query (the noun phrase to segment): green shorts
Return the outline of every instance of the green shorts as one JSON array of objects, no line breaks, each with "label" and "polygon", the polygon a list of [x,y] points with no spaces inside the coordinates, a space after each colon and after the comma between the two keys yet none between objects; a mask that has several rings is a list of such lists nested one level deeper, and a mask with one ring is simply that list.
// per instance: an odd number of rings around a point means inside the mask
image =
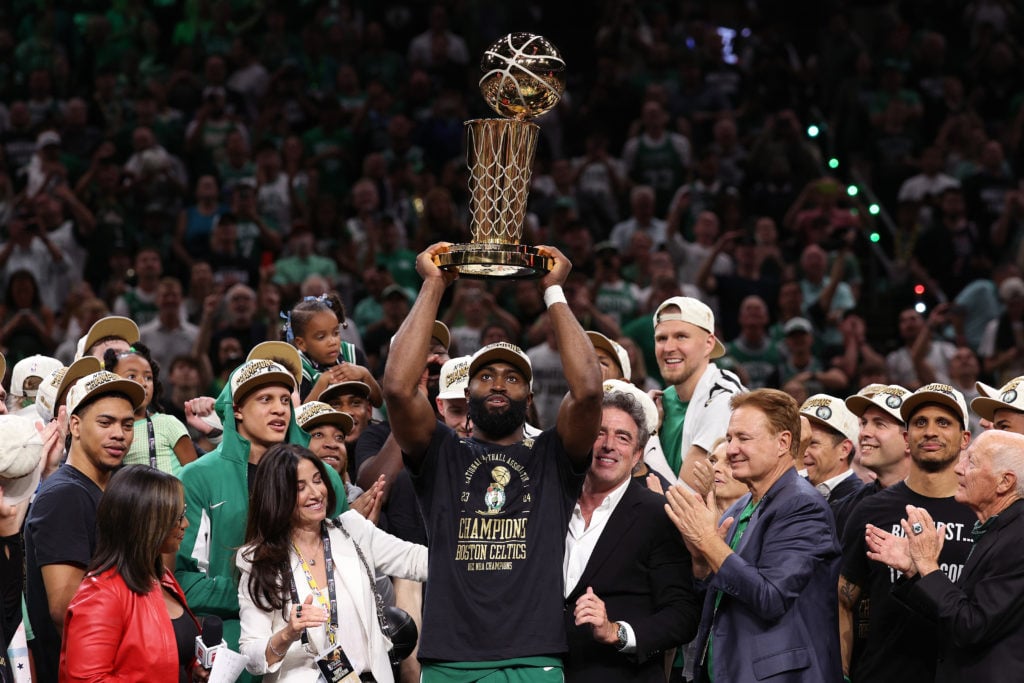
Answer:
[{"label": "green shorts", "polygon": [[555,657],[539,656],[480,662],[433,662],[423,663],[420,683],[563,683],[562,661]]}]

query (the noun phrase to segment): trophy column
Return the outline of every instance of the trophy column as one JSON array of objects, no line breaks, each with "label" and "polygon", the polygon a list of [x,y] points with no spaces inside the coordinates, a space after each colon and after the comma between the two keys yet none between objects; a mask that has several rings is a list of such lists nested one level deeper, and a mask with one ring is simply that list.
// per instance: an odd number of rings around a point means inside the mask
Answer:
[{"label": "trophy column", "polygon": [[457,267],[461,277],[534,277],[549,271],[553,265],[552,259],[540,254],[533,247],[520,244],[525,217],[533,162],[540,128],[535,123],[511,119],[474,119],[466,122],[467,136],[467,161],[471,174],[469,179],[471,228],[472,241],[468,244],[453,245],[450,251],[437,256],[437,264],[443,268]]}]

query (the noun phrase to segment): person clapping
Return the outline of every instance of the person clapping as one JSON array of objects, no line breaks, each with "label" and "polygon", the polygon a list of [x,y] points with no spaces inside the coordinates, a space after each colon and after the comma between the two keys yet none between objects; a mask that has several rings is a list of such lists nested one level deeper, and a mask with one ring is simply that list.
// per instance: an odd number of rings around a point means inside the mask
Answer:
[{"label": "person clapping", "polygon": [[235,559],[240,572],[239,597],[241,624],[240,651],[249,658],[248,671],[253,674],[265,674],[264,681],[316,681],[327,661],[344,661],[361,679],[389,683],[394,680],[389,655],[391,643],[380,628],[380,605],[369,575],[376,572],[417,581],[425,580],[427,572],[427,548],[398,540],[379,529],[353,510],[334,520],[327,520],[327,511],[334,507],[335,492],[327,483],[326,465],[308,449],[289,443],[272,447],[261,460],[254,481],[244,545]]}]

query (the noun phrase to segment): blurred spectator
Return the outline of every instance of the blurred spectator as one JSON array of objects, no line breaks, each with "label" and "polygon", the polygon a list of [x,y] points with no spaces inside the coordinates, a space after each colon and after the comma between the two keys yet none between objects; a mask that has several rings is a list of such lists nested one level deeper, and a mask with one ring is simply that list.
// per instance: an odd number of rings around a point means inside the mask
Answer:
[{"label": "blurred spectator", "polygon": [[[690,241],[678,232],[679,206],[685,204],[689,195],[677,194],[677,200],[669,217],[667,247],[678,267],[678,278],[681,283],[694,284],[704,289],[704,284],[698,278],[709,259],[711,264],[707,275],[730,275],[735,271],[731,257],[724,251],[727,247],[731,248],[740,235],[732,231],[726,236],[720,234],[720,222],[718,216],[711,211],[702,211],[697,214],[692,230],[694,239]],[[687,189],[682,187],[680,193]]]},{"label": "blurred spectator", "polygon": [[230,209],[236,214],[238,231],[237,236],[238,250],[243,257],[259,264],[265,258],[271,258],[280,250],[291,225],[276,227],[270,224],[259,211],[257,200],[257,181],[253,178],[245,178],[237,183],[231,193]]},{"label": "blurred spectator", "polygon": [[[238,219],[235,213],[229,211],[221,214],[216,218],[209,239],[209,245],[206,255],[215,266],[212,270],[212,282],[223,289],[238,283],[252,286],[258,279],[258,259],[242,254],[239,245],[239,232]],[[202,265],[209,265],[202,261],[194,265],[193,272],[196,267],[200,267],[202,277]]]},{"label": "blurred spectator", "polygon": [[18,210],[10,219],[7,226],[8,239],[0,247],[0,279],[9,290],[9,282],[17,271],[27,271],[33,279],[34,298],[38,298],[41,305],[52,311],[57,309],[62,299],[59,289],[71,267],[67,258],[54,242],[49,232],[43,230],[37,217],[27,206]]},{"label": "blurred spectator", "polygon": [[625,252],[629,247],[630,239],[635,232],[641,231],[647,233],[652,239],[652,251],[662,248],[667,242],[667,231],[665,221],[656,217],[655,210],[656,206],[655,190],[649,185],[636,185],[630,193],[630,217],[614,226],[610,236],[610,242],[621,252]]},{"label": "blurred spectator", "polygon": [[88,256],[88,249],[96,223],[91,211],[80,202],[66,183],[59,183],[52,191],[38,194],[32,201],[41,234],[47,234],[54,245],[66,256],[67,268],[57,273],[56,294],[54,304],[55,310],[63,309],[66,298],[71,289],[83,280]]},{"label": "blurred spectator", "polygon": [[[423,215],[421,216],[416,236],[414,241],[416,248],[422,249],[438,241],[450,241],[456,243],[468,241],[469,233],[467,228],[458,217],[455,204],[449,190],[443,187],[434,187],[426,193],[423,199]],[[354,201],[358,210],[364,204]]]},{"label": "blurred spectator", "polygon": [[159,251],[151,247],[142,247],[136,253],[134,260],[134,275],[137,283],[129,288],[114,302],[113,311],[115,315],[132,318],[139,325],[145,324],[157,316],[158,309],[157,300],[159,284],[163,273]]},{"label": "blurred spectator", "polygon": [[[826,276],[828,257],[822,247],[812,244],[803,249],[800,260],[800,266],[803,276],[800,281],[804,311],[820,327],[823,334],[822,343],[829,345],[841,345],[841,334],[838,327],[845,312],[854,308],[857,304],[853,290],[842,279],[846,256],[845,250],[836,258],[830,271]],[[850,230],[845,238],[848,244],[855,236]]]},{"label": "blurred spectator", "polygon": [[61,160],[61,137],[55,130],[46,130],[39,134],[36,140],[35,152],[28,163],[23,169],[25,176],[25,191],[28,197],[33,197],[41,191],[53,189],[59,183],[66,182],[68,173],[66,167]]},{"label": "blurred spectator", "polygon": [[[251,288],[243,284],[236,284],[226,291],[222,301],[220,295],[211,294],[204,303],[204,308],[197,339],[193,347],[193,355],[208,354],[215,370],[220,367],[222,371],[225,363],[221,340],[229,338],[237,340],[240,354],[243,358],[256,344],[268,339],[268,327],[256,319],[256,294]],[[216,326],[217,309],[224,303],[224,325]]]},{"label": "blurred spectator", "polygon": [[169,153],[157,140],[150,128],[141,126],[132,131],[132,147],[134,152],[124,165],[125,181],[129,183],[135,195],[135,201],[141,206],[154,208],[171,213],[181,209],[180,198],[186,194],[188,179],[186,170],[181,160]]},{"label": "blurred spectator", "polygon": [[242,113],[249,120],[255,120],[259,112],[259,105],[268,88],[269,72],[259,60],[257,39],[253,36],[240,36],[233,40],[229,57],[233,67],[233,71],[226,81],[226,86],[233,92],[239,95],[243,103]]},{"label": "blurred spectator", "polygon": [[978,348],[978,354],[983,360],[985,372],[993,377],[996,384],[1001,386],[1014,377],[1024,374],[1024,280],[1016,276],[1002,280],[997,292],[1005,310],[998,317],[991,320],[986,326]]},{"label": "blurred spectator", "polygon": [[596,264],[592,285],[594,306],[611,317],[620,325],[634,318],[639,312],[640,289],[635,282],[623,279],[620,254],[611,243],[605,242],[595,246]]},{"label": "blurred spectator", "polygon": [[791,382],[798,383],[807,394],[828,393],[836,393],[846,388],[847,378],[839,368],[826,369],[820,359],[813,354],[814,338],[814,329],[809,320],[797,317],[789,320],[783,328],[786,353],[778,368],[779,381],[784,388]]},{"label": "blurred spectator", "polygon": [[194,258],[200,258],[205,251],[216,217],[225,211],[219,200],[219,188],[217,179],[211,175],[205,175],[197,178],[195,190],[195,204],[186,207],[179,215],[176,231],[175,256],[190,267]]},{"label": "blurred spectator", "polygon": [[202,93],[202,104],[194,119],[186,130],[186,149],[198,167],[210,169],[220,167],[228,160],[228,135],[233,131],[240,133],[246,143],[248,139],[248,131],[235,115],[229,113],[227,107],[227,93],[223,86],[207,86]]},{"label": "blurred spectator", "polygon": [[979,170],[965,179],[963,183],[964,197],[968,219],[985,231],[997,220],[1004,210],[1004,195],[1016,188],[1016,181],[1010,166],[1006,161],[1001,143],[995,140],[990,140],[984,144],[981,154],[981,166]]},{"label": "blurred spectator", "polygon": [[765,180],[774,179],[776,186],[784,176],[796,186],[801,187],[815,177],[819,176],[820,163],[816,151],[803,137],[803,131],[795,113],[788,108],[767,117],[763,130],[751,148],[748,171],[755,180]]},{"label": "blurred spectator", "polygon": [[229,199],[232,191],[239,182],[256,177],[256,166],[252,158],[248,140],[238,129],[233,129],[226,132],[223,148],[222,160],[218,162],[216,166],[217,176],[221,185],[221,195],[225,200]]},{"label": "blurred spectator", "polygon": [[293,227],[288,243],[287,256],[283,256],[274,262],[274,274],[271,280],[284,288],[284,297],[288,300],[295,299],[300,284],[310,275],[317,274],[332,280],[337,274],[337,268],[332,259],[314,253],[314,237],[306,227],[301,224]]},{"label": "blurred spectator", "polygon": [[668,130],[669,116],[660,103],[653,101],[643,103],[641,114],[641,130],[639,134],[629,139],[623,148],[622,159],[633,182],[649,186],[656,195],[651,209],[660,216],[667,213],[672,195],[684,181],[691,162],[691,143],[682,135]]},{"label": "blurred spectator", "polygon": [[292,207],[300,203],[288,176],[283,172],[282,155],[275,146],[268,144],[259,148],[256,157],[257,204],[258,212],[270,226],[280,232],[292,224]]},{"label": "blurred spectator", "polygon": [[380,217],[380,233],[375,235],[376,241],[371,246],[375,252],[374,259],[378,267],[389,271],[396,283],[413,291],[418,290],[421,280],[416,271],[415,264],[417,253],[406,247],[405,232],[402,225],[391,215],[385,214]]},{"label": "blurred spectator", "polygon": [[[13,172],[25,167],[31,160],[36,150],[36,143],[37,139],[32,125],[28,108],[25,102],[21,100],[16,100],[11,102],[8,108],[7,124],[1,138],[4,149],[4,153]],[[23,186],[24,181],[19,181],[19,187]]]},{"label": "blurred spectator", "polygon": [[0,346],[5,349],[6,362],[12,366],[20,360],[39,353],[51,353],[56,345],[54,338],[54,315],[52,310],[43,303],[35,276],[30,270],[21,269],[13,271],[7,281],[5,294],[0,310]]},{"label": "blurred spectator", "polygon": [[717,172],[716,176],[724,185],[738,188],[743,186],[746,175],[746,166],[749,153],[740,140],[736,122],[731,118],[721,118],[715,122],[713,129],[713,141],[710,146],[717,159]]},{"label": "blurred spectator", "polygon": [[[899,334],[905,345],[887,354],[886,363],[890,382],[915,390],[929,381],[949,383],[949,363],[956,350],[955,346],[947,341],[933,338],[933,329],[944,324],[944,309],[936,307],[929,316],[929,320],[926,324],[925,318],[913,308],[907,308],[899,311]],[[927,379],[921,376],[922,363],[927,372],[932,373],[934,379]]]},{"label": "blurred spectator", "polygon": [[390,284],[382,292],[380,298],[381,311],[382,315],[376,322],[368,326],[363,336],[364,340],[364,350],[366,354],[368,366],[377,378],[382,376],[392,338],[407,315],[411,305],[411,294],[397,284]]},{"label": "blurred spectator", "polygon": [[599,128],[588,135],[586,141],[585,154],[572,160],[573,176],[580,217],[601,238],[607,236],[620,218],[618,198],[623,194],[627,173],[623,160],[608,154],[608,134]]},{"label": "blurred spectator", "polygon": [[407,59],[409,65],[428,68],[438,66],[442,57],[464,67],[469,61],[469,54],[464,39],[449,30],[447,11],[443,4],[435,4],[429,10],[429,29],[413,38],[409,45]]},{"label": "blurred spectator", "polygon": [[[769,274],[761,272],[754,240],[738,231],[733,231],[721,236],[707,255],[695,278],[695,283],[706,295],[717,297],[719,313],[718,319],[724,338],[730,339],[739,334],[741,324],[738,319],[742,303],[749,296],[758,296],[764,301],[774,301],[778,291],[778,281]],[[715,273],[714,269],[722,256],[722,251],[734,245],[733,252],[735,259],[735,273]]]},{"label": "blurred spectator", "polygon": [[381,300],[383,291],[394,282],[389,273],[373,265],[362,273],[362,284],[366,292],[352,311],[352,318],[361,334],[366,335],[369,326],[382,317],[382,309]]},{"label": "blurred spectator", "polygon": [[[950,384],[964,395],[965,402],[970,405],[972,400],[980,396],[977,384],[981,370],[981,366],[977,353],[965,346],[958,346],[949,364]],[[967,427],[975,436],[980,435],[984,429],[981,424],[981,416],[973,410],[969,414],[969,421]]]},{"label": "blurred spectator", "polygon": [[940,196],[947,188],[960,186],[958,180],[942,172],[942,154],[940,149],[936,147],[928,147],[922,153],[920,163],[920,173],[909,178],[901,184],[897,197],[899,201],[928,202],[931,198]]},{"label": "blurred spectator", "polygon": [[532,368],[533,376],[532,388],[533,394],[533,404],[536,408],[538,423],[533,426],[543,430],[553,428],[563,399],[569,390],[568,382],[565,376],[557,344],[557,340],[553,327],[545,314],[537,323],[544,333],[544,342],[526,350]]},{"label": "blurred spectator", "polygon": [[986,255],[985,236],[987,232],[967,216],[964,195],[960,189],[950,187],[941,195],[938,214],[917,241],[915,257],[939,285],[945,298],[954,296],[973,279],[990,271],[990,263]]},{"label": "blurred spectator", "polygon": [[159,282],[156,293],[156,314],[150,322],[139,326],[140,339],[149,349],[152,357],[159,365],[164,375],[168,377],[172,360],[191,351],[199,332],[196,326],[187,321],[184,314],[182,288],[180,283],[176,278],[164,277]]},{"label": "blurred spectator", "polygon": [[769,313],[767,305],[762,298],[754,295],[745,298],[740,305],[738,320],[740,327],[740,334],[726,344],[727,355],[742,367],[746,376],[744,385],[752,389],[778,386],[778,369],[781,359],[775,342],[768,334]]}]

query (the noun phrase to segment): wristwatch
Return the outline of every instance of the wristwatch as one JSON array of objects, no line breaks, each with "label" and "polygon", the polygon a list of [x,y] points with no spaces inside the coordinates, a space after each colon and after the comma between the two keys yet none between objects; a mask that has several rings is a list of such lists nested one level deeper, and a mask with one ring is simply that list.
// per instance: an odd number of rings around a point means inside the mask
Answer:
[{"label": "wristwatch", "polygon": [[628,634],[625,626],[621,623],[617,623],[617,633],[616,631],[617,638],[616,649],[621,650],[625,648],[628,643]]}]

